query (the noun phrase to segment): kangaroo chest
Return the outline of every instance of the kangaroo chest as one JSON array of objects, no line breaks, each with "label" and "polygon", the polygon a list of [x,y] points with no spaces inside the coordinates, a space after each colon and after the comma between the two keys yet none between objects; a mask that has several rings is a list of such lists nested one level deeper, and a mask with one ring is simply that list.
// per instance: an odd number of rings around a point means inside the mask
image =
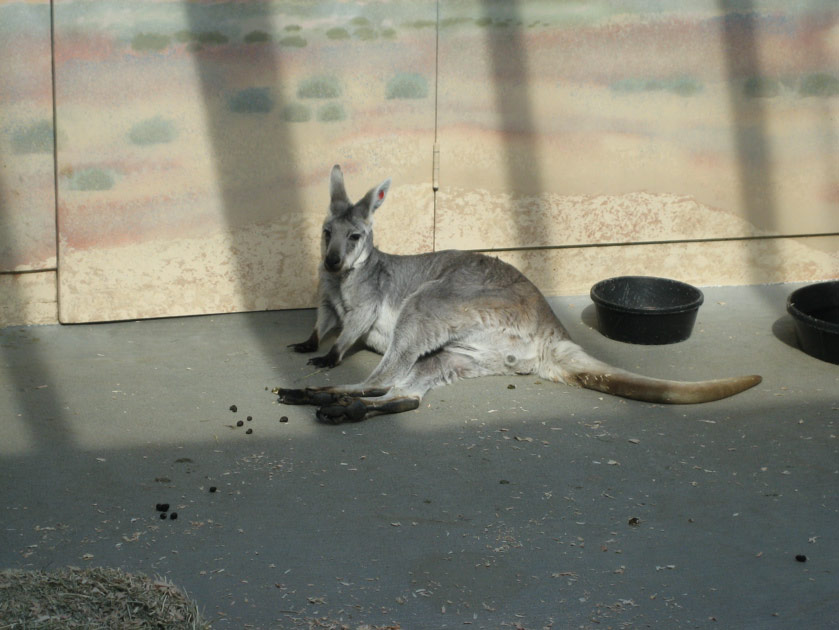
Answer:
[{"label": "kangaroo chest", "polygon": [[338,289],[340,299],[333,302],[333,307],[344,328],[353,328],[360,339],[367,347],[383,355],[392,341],[400,307],[384,296],[370,282],[343,282]]},{"label": "kangaroo chest", "polygon": [[392,342],[399,311],[387,302],[383,302],[379,306],[377,310],[376,318],[368,332],[365,341],[367,346],[377,352],[383,354]]}]

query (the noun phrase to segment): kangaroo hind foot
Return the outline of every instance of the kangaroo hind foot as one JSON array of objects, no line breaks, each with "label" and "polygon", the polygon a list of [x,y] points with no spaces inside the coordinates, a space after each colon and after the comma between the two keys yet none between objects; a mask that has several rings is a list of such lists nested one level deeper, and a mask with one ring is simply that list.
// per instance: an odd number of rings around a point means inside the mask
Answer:
[{"label": "kangaroo hind foot", "polygon": [[376,415],[400,413],[417,409],[420,403],[420,397],[396,394],[375,398],[356,398],[348,397],[337,400],[332,404],[320,407],[316,412],[316,416],[319,421],[329,424],[341,424],[347,422],[357,422]]},{"label": "kangaroo hind foot", "polygon": [[311,405],[320,407],[336,403],[346,398],[361,397],[376,397],[385,395],[389,390],[385,388],[369,388],[359,389],[324,387],[314,387],[298,389],[275,388],[272,392],[278,395],[278,402],[289,405]]}]

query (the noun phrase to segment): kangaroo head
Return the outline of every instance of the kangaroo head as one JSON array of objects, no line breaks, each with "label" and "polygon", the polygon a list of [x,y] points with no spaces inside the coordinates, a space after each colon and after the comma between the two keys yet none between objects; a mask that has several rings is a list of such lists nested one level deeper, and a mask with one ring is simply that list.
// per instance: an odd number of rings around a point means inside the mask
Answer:
[{"label": "kangaroo head", "polygon": [[391,182],[390,178],[369,191],[361,200],[354,204],[350,202],[345,189],[342,171],[336,164],[331,171],[330,182],[330,206],[328,215],[323,225],[322,240],[322,254],[323,268],[330,273],[339,273],[348,271],[361,264],[366,260],[373,248],[373,213],[385,200]]}]

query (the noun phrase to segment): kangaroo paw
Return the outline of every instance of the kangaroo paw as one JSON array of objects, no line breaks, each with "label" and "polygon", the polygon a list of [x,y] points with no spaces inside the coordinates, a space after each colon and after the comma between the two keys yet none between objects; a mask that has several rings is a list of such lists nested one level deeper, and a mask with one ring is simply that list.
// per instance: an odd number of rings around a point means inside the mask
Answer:
[{"label": "kangaroo paw", "polygon": [[331,368],[337,366],[340,362],[338,353],[333,347],[326,355],[309,359],[308,364],[313,365],[319,368]]},{"label": "kangaroo paw", "polygon": [[316,415],[319,421],[329,424],[341,424],[345,422],[358,422],[366,418],[368,410],[366,404],[359,400],[354,400],[348,404],[336,404],[324,406],[317,410]]},{"label": "kangaroo paw", "polygon": [[292,348],[295,352],[302,353],[307,353],[316,351],[319,344],[319,337],[316,329],[308,339],[302,342],[290,344],[288,347]]},{"label": "kangaroo paw", "polygon": [[308,340],[303,342],[290,344],[287,346],[292,349],[298,353],[308,353],[313,352],[318,349],[316,343],[313,344]]}]

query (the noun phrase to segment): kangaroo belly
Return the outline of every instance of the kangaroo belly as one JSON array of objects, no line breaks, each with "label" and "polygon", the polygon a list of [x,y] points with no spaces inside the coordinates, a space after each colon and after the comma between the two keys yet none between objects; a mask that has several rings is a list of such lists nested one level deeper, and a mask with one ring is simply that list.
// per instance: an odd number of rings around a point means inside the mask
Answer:
[{"label": "kangaroo belly", "polygon": [[536,372],[538,365],[538,349],[532,338],[505,331],[483,331],[469,336],[461,342],[451,344],[448,348],[456,353],[468,356],[481,368],[483,374],[494,374],[498,375],[511,374],[530,374]]}]

